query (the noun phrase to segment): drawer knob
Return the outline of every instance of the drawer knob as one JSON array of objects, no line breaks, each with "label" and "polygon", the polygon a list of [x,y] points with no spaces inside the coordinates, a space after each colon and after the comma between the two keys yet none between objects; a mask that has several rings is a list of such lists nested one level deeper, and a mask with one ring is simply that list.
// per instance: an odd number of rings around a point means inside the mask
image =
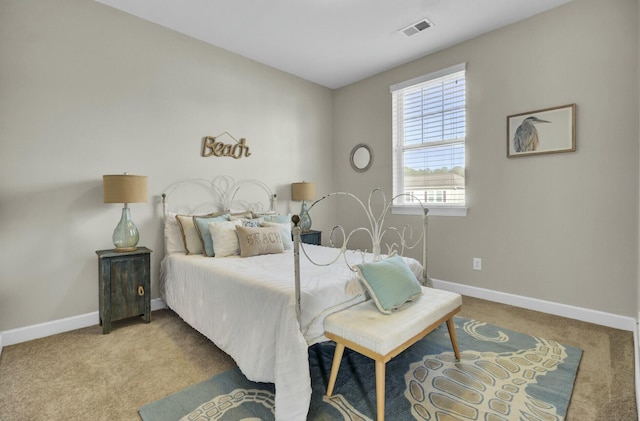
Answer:
[{"label": "drawer knob", "polygon": [[143,296],[144,294],[144,287],[141,285],[139,285],[138,288],[138,294],[139,296]]}]

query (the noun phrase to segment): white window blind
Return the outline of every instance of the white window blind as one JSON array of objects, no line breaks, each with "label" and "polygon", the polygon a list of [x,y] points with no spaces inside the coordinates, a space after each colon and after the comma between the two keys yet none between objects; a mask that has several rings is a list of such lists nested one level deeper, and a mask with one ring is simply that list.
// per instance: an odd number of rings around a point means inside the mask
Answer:
[{"label": "white window blind", "polygon": [[[399,84],[391,86],[393,109],[393,180],[394,196],[403,193],[411,193],[430,207],[436,206],[465,207],[465,161],[466,115],[465,63],[455,66]],[[412,200],[402,195],[395,205],[413,205]]]}]

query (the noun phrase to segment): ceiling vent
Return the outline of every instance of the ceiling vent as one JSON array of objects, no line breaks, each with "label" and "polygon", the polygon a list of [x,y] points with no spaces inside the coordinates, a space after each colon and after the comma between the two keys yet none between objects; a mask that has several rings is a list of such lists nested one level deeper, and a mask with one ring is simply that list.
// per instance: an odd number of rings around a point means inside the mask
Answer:
[{"label": "ceiling vent", "polygon": [[432,22],[425,18],[421,20],[400,30],[405,36],[410,37],[419,33],[433,26]]}]

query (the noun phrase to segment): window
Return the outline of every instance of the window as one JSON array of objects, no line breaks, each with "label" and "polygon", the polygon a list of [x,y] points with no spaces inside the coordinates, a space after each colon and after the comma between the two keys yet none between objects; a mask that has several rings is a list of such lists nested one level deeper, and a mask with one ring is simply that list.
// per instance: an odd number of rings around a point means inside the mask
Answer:
[{"label": "window", "polygon": [[[460,211],[453,214],[466,214],[465,191],[466,91],[465,63],[450,68],[391,86],[393,109],[393,196],[404,193],[410,193],[421,200],[431,209],[437,212],[438,208],[452,208]],[[406,196],[401,196],[394,204],[394,212],[402,208],[415,208],[415,201]]]}]

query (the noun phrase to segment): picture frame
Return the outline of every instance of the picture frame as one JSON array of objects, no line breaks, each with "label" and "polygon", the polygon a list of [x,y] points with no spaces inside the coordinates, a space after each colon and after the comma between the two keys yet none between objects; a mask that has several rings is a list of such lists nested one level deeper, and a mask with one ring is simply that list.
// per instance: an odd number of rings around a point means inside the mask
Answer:
[{"label": "picture frame", "polygon": [[537,110],[507,116],[507,158],[570,152],[574,152],[576,148],[575,123],[576,103]]}]

